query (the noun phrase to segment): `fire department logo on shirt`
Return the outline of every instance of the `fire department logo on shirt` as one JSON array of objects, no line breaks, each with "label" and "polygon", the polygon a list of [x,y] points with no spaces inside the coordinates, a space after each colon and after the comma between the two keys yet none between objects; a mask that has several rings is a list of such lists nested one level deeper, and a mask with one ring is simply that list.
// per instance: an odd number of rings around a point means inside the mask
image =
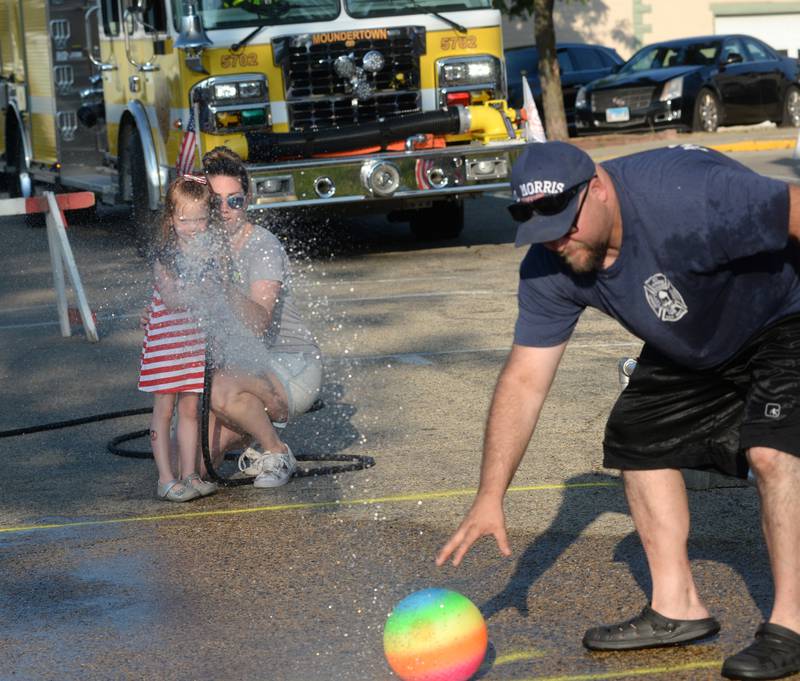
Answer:
[{"label": "fire department logo on shirt", "polygon": [[644,284],[644,290],[647,301],[653,311],[661,321],[670,322],[675,322],[679,320],[689,311],[681,294],[664,274],[656,273],[647,279]]}]

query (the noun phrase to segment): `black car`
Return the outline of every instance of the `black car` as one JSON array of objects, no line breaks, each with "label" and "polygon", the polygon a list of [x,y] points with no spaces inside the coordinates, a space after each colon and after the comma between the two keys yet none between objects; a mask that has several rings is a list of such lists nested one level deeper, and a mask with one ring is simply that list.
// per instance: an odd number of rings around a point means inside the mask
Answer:
[{"label": "black car", "polygon": [[579,133],[645,128],[669,127],[713,132],[721,125],[758,123],[767,120],[788,126],[800,127],[800,64],[797,59],[782,57],[762,41],[747,35],[718,35],[661,42],[643,47],[615,73],[590,83],[579,91],[576,98],[576,125]]},{"label": "black car", "polygon": [[[612,72],[614,68],[622,65],[624,61],[615,50],[603,46],[577,43],[558,43],[556,47],[560,70],[565,112],[569,129],[574,127],[574,105],[576,93],[581,86]],[[522,72],[525,72],[540,115],[542,115],[542,98],[541,85],[538,74],[539,55],[536,46],[526,46],[507,49],[505,53],[508,87],[508,100],[510,107],[520,109],[523,103]]]}]

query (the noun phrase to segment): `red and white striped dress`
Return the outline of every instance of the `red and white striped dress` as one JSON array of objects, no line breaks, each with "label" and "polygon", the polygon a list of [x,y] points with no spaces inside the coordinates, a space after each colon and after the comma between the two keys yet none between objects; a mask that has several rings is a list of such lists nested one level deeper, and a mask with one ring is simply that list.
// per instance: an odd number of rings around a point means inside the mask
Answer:
[{"label": "red and white striped dress", "polygon": [[205,334],[186,310],[166,308],[157,289],[153,293],[142,352],[138,387],[141,391],[166,393],[179,392],[203,392],[205,367]]}]

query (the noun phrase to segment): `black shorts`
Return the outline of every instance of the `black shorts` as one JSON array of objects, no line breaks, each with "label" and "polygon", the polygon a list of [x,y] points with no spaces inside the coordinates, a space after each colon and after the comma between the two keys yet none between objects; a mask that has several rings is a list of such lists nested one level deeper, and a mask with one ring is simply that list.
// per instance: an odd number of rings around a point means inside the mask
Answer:
[{"label": "black shorts", "polygon": [[645,344],[629,383],[622,392],[609,417],[604,438],[604,466],[617,469],[644,470],[671,468],[713,469],[743,478],[747,476],[746,450],[755,446],[768,447],[800,456],[800,316],[792,316],[770,327],[751,340],[733,359],[714,369],[698,371],[678,366]]}]

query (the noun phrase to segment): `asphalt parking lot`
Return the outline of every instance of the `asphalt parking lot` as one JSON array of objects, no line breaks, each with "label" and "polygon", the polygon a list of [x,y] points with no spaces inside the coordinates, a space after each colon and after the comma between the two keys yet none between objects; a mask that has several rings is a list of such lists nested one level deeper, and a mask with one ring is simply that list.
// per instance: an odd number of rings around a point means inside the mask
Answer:
[{"label": "asphalt parking lot", "polygon": [[[635,614],[645,602],[649,586],[645,562],[616,475],[602,469],[600,443],[604,421],[618,391],[617,360],[636,353],[640,344],[614,322],[591,310],[585,314],[570,344],[536,436],[509,492],[506,508],[514,556],[503,560],[490,540],[480,542],[459,568],[434,566],[433,557],[468,507],[476,486],[483,424],[491,390],[510,344],[515,312],[516,272],[522,253],[513,247],[514,225],[504,215],[507,198],[498,195],[470,202],[465,233],[454,243],[417,244],[403,228],[374,218],[305,226],[289,239],[300,305],[321,342],[326,362],[323,409],[303,416],[286,430],[293,450],[315,455],[352,454],[374,457],[373,469],[297,479],[274,491],[239,486],[182,506],[157,501],[153,461],[112,456],[105,446],[115,436],[147,427],[147,416],[133,416],[0,440],[3,479],[0,492],[0,679],[148,679],[306,681],[394,679],[382,655],[382,629],[388,613],[401,598],[418,589],[441,585],[472,598],[488,622],[490,649],[478,679],[574,681],[601,679],[717,680],[722,659],[747,643],[770,607],[771,589],[754,488],[738,485],[689,493],[695,519],[689,547],[699,587],[723,627],[719,636],[692,647],[620,654],[589,654],[579,643],[585,627]],[[149,294],[148,274],[113,210],[99,222],[70,228],[70,238],[101,336],[99,344],[59,336],[45,233],[16,218],[0,219],[5,245],[0,260],[0,431],[147,406],[148,398],[135,389],[142,335],[137,316]],[[726,131],[713,139],[721,144],[762,143],[755,148],[730,147],[730,152],[760,172],[800,182],[800,161],[793,159],[793,131]],[[584,144],[598,160],[649,145],[684,143],[688,136]]]}]

